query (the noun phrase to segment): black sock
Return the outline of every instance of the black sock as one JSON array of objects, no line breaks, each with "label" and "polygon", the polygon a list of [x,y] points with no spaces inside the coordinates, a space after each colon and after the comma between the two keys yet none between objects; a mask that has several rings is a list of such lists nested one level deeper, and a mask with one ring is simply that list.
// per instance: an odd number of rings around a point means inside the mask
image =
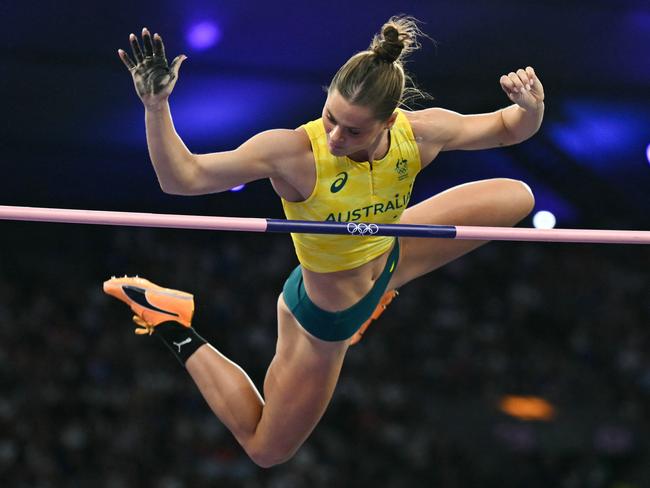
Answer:
[{"label": "black sock", "polygon": [[189,358],[198,348],[208,342],[198,334],[194,328],[189,328],[173,321],[162,323],[155,327],[154,331],[154,335],[158,336],[174,355],[183,367]]}]

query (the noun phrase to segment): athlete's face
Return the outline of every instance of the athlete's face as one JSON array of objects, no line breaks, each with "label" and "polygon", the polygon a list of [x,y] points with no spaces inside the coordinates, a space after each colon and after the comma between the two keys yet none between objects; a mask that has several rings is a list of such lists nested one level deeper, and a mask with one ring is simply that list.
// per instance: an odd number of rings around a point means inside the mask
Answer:
[{"label": "athlete's face", "polygon": [[377,120],[369,108],[358,105],[351,104],[334,89],[329,94],[323,109],[322,118],[327,135],[328,147],[333,156],[345,156],[367,150],[377,139],[389,123]]}]

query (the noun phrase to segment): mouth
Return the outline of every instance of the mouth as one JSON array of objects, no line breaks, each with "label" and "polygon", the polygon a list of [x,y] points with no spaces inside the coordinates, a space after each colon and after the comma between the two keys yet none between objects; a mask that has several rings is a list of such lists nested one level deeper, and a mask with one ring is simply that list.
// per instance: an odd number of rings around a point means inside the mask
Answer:
[{"label": "mouth", "polygon": [[343,146],[337,146],[332,144],[328,142],[328,146],[331,152],[340,152],[343,150]]}]

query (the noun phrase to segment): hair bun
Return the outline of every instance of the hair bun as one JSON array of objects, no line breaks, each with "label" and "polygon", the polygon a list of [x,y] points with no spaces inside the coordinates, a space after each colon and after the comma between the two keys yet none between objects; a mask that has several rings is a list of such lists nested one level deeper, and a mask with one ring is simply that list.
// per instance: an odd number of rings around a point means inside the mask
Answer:
[{"label": "hair bun", "polygon": [[430,96],[416,88],[404,68],[404,60],[410,53],[419,48],[418,36],[426,36],[420,30],[416,18],[400,15],[391,17],[373,37],[370,45],[366,50],[356,53],[338,70],[328,88],[328,94],[337,92],[350,103],[369,108],[378,121],[388,121],[395,112],[396,107],[402,105],[406,107],[405,102],[417,97],[430,98]]},{"label": "hair bun", "polygon": [[400,62],[413,51],[419,48],[418,37],[423,35],[417,24],[417,19],[408,16],[400,15],[391,17],[383,26],[380,34],[375,35],[372,40],[369,50],[373,52],[378,59],[389,63]]},{"label": "hair bun", "polygon": [[396,27],[392,25],[386,25],[382,31],[382,35],[373,50],[378,57],[383,60],[391,63],[397,61],[400,57],[405,46],[403,39]]}]

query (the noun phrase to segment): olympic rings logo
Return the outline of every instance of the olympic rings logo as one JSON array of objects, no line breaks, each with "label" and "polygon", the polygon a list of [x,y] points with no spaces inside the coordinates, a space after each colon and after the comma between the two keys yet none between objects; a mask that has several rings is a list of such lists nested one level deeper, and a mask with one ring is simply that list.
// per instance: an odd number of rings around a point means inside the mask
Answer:
[{"label": "olympic rings logo", "polygon": [[359,224],[351,222],[347,224],[347,231],[352,235],[373,235],[379,233],[379,227],[373,223],[370,224],[360,223]]}]

